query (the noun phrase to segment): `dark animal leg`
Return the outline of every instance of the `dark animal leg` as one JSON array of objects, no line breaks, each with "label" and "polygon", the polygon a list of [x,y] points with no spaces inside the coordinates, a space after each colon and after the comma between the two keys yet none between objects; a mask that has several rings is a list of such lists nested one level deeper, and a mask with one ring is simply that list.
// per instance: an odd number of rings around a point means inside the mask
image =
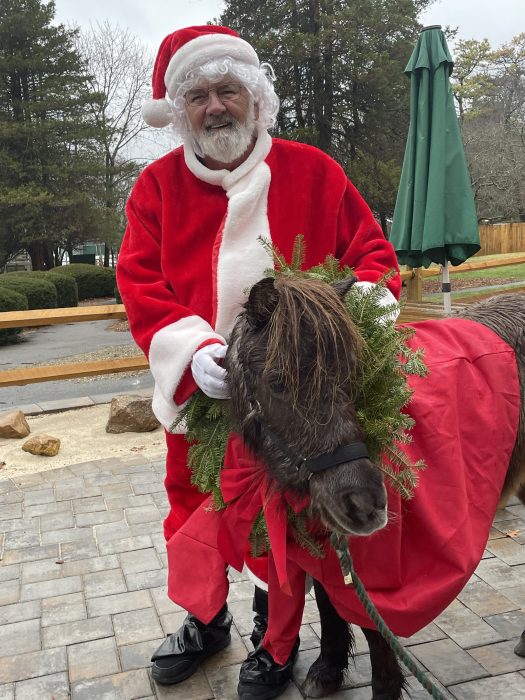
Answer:
[{"label": "dark animal leg", "polygon": [[394,653],[382,636],[378,631],[365,628],[361,628],[367,640],[369,646],[372,670],[372,682],[373,700],[399,700],[402,696],[402,692],[406,687],[406,683],[400,666]]},{"label": "dark animal leg", "polygon": [[[515,646],[514,651],[515,654],[521,657],[525,657],[525,631],[523,631],[521,635],[520,639],[517,645]],[[523,504],[525,504],[525,484],[522,484],[517,493],[517,495]]]},{"label": "dark animal leg", "polygon": [[303,690],[307,697],[321,697],[335,692],[341,687],[345,671],[348,667],[348,661],[349,653],[353,658],[354,648],[354,637],[348,624],[339,615],[331,603],[325,590],[319,582],[314,580],[314,588],[321,621],[321,652],[319,656],[310,668],[303,686]]}]

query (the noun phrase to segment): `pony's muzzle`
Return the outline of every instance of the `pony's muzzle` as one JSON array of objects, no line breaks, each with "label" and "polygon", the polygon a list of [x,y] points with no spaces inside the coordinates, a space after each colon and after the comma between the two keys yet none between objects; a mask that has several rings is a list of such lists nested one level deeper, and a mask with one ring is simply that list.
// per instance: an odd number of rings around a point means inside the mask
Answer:
[{"label": "pony's muzzle", "polygon": [[310,481],[310,492],[313,506],[328,529],[341,535],[368,535],[384,527],[388,522],[387,494],[382,477],[368,460],[340,466],[322,475],[318,475]]},{"label": "pony's muzzle", "polygon": [[342,510],[350,525],[349,530],[353,534],[367,535],[385,526],[387,522],[387,500],[386,491],[384,487],[377,491],[364,488],[351,490],[341,495],[342,505]]}]

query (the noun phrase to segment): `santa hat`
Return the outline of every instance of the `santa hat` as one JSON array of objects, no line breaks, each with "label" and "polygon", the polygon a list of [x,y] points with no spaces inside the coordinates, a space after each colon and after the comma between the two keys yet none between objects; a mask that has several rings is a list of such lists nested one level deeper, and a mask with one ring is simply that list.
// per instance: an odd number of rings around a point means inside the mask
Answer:
[{"label": "santa hat", "polygon": [[156,59],[152,79],[153,96],[144,102],[141,115],[150,126],[161,128],[171,123],[173,115],[169,103],[165,98],[167,94],[170,98],[174,99],[178,85],[184,81],[188,72],[211,60],[229,57],[259,68],[259,60],[255,50],[232,29],[222,26],[206,25],[202,26],[194,26],[178,30],[167,36],[161,44]]}]

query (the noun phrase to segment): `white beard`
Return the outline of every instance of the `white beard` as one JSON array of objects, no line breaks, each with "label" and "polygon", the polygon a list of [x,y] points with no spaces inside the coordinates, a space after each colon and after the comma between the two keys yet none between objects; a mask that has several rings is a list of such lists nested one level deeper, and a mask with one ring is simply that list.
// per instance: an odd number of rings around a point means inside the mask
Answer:
[{"label": "white beard", "polygon": [[[231,115],[210,116],[204,121],[202,129],[194,137],[203,155],[222,163],[231,163],[243,156],[250,146],[256,130],[256,123],[252,108],[243,125]],[[213,128],[214,125],[229,124],[221,128]]]}]

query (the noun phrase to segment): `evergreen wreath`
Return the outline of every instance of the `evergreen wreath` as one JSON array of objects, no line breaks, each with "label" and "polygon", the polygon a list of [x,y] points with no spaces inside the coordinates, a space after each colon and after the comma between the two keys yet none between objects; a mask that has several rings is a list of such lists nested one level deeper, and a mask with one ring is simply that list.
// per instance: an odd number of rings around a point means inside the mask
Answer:
[{"label": "evergreen wreath", "polygon": [[[413,464],[397,443],[406,444],[410,442],[414,420],[401,410],[409,403],[412,393],[407,383],[408,375],[426,376],[427,371],[423,358],[424,349],[412,350],[406,342],[415,333],[414,329],[405,326],[399,327],[391,320],[380,320],[397,310],[397,304],[381,305],[386,283],[396,272],[390,271],[370,290],[351,289],[344,301],[348,313],[358,329],[364,342],[363,361],[360,366],[355,403],[358,418],[371,459],[384,472],[392,487],[398,491],[403,499],[412,499],[418,480],[418,472],[426,467],[422,459]],[[208,398],[202,391],[197,391],[182,411],[172,427],[183,424],[187,427],[186,438],[189,443],[188,463],[192,474],[191,481],[201,492],[211,494],[213,506],[217,511],[226,507],[220,488],[220,475],[231,424],[228,401]],[[301,269],[304,261],[303,236],[298,236],[295,241],[290,265],[275,247],[261,238],[262,245],[269,248],[274,260],[275,268],[266,271],[267,276],[292,275],[315,278],[330,283],[345,279],[353,274],[351,268],[340,265],[336,257],[328,256],[323,263],[305,271]],[[288,523],[294,538],[315,557],[324,557],[324,549],[308,530],[306,509],[297,515],[288,507]],[[257,557],[271,547],[262,510],[254,522],[250,538],[252,553]],[[346,539],[332,534],[332,543],[339,556],[344,574],[348,573]]]}]

